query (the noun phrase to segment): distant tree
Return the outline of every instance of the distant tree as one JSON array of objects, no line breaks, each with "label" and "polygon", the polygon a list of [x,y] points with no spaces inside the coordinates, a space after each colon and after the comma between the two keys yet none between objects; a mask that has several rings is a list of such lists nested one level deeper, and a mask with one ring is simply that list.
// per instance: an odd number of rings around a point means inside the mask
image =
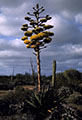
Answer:
[{"label": "distant tree", "polygon": [[67,79],[69,84],[77,85],[78,84],[81,82],[81,73],[78,71],[74,69],[68,69],[70,70],[66,70],[64,73],[64,77],[66,77],[66,79]]},{"label": "distant tree", "polygon": [[63,73],[57,73],[56,76],[56,87],[60,88],[62,86],[67,86],[67,82],[66,78],[65,78]]},{"label": "distant tree", "polygon": [[[27,48],[33,48],[35,52],[34,54],[37,56],[37,63],[38,79],[38,90],[39,92],[41,88],[40,84],[42,83],[40,83],[41,81],[41,77],[40,62],[40,50],[45,48],[47,47],[46,44],[51,42],[52,40],[51,36],[55,35],[54,34],[54,33],[46,30],[54,27],[51,25],[47,25],[44,23],[51,19],[52,18],[48,15],[44,16],[40,16],[40,14],[44,11],[46,10],[42,7],[39,7],[39,4],[36,4],[36,7],[33,7],[33,13],[28,12],[27,14],[32,17],[25,17],[25,21],[26,19],[29,23],[29,26],[28,24],[24,24],[21,29],[26,32],[23,34],[26,36],[22,37],[22,39],[26,45]],[[35,19],[32,18],[35,17]],[[30,30],[27,29],[30,28]]]}]

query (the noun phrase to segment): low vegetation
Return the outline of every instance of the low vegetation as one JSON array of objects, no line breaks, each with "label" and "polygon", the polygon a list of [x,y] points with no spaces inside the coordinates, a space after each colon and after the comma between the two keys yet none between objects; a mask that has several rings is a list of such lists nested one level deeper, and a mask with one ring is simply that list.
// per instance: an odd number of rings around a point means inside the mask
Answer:
[{"label": "low vegetation", "polygon": [[[18,74],[15,76],[13,76],[13,80],[11,82],[11,76],[0,76],[0,83],[1,87],[0,88],[2,92],[2,93],[0,96],[0,120],[75,120],[81,120],[82,108],[82,73],[76,70],[71,69],[61,73],[57,73],[56,76],[56,87],[54,88],[51,87],[51,80],[52,76],[47,76],[49,77],[43,76],[42,77],[42,90],[39,92],[37,92],[37,87],[33,87],[35,88],[32,90],[26,89],[27,88],[26,86],[37,86],[37,82],[33,80],[32,76],[29,74],[25,73],[25,75],[19,74]],[[37,73],[36,75],[35,74],[37,80]],[[6,91],[6,93],[5,93],[2,91]],[[13,86],[11,87],[8,86]],[[4,87],[5,85],[5,89]],[[24,87],[25,85],[25,88]]]}]

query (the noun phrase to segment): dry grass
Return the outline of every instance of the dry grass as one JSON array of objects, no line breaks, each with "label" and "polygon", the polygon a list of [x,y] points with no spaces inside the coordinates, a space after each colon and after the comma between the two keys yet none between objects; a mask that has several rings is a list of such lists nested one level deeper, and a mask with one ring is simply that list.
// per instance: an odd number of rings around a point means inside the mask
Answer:
[{"label": "dry grass", "polygon": [[10,91],[8,90],[0,90],[0,96],[2,96],[8,93]]},{"label": "dry grass", "polygon": [[[22,87],[26,90],[32,90],[36,89],[36,86],[28,85],[24,86],[19,86]],[[14,93],[14,90],[0,90],[0,96],[2,96],[6,94],[10,91],[13,91]]]},{"label": "dry grass", "polygon": [[36,86],[27,85],[25,86],[21,86],[25,89],[28,90],[32,90],[36,89]]}]

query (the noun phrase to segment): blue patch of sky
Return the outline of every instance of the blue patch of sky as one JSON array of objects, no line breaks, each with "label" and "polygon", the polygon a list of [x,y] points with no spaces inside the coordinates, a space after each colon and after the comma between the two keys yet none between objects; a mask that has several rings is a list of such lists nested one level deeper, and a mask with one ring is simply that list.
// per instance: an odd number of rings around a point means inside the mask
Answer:
[{"label": "blue patch of sky", "polygon": [[79,29],[82,33],[82,25],[81,25],[77,27],[79,28]]},{"label": "blue patch of sky", "polygon": [[78,23],[76,23],[77,28],[82,32],[82,24]]},{"label": "blue patch of sky", "polygon": [[79,27],[79,28],[82,33],[82,26]]},{"label": "blue patch of sky", "polygon": [[20,37],[8,36],[6,36],[0,35],[0,39],[7,39],[8,40],[19,39]]}]

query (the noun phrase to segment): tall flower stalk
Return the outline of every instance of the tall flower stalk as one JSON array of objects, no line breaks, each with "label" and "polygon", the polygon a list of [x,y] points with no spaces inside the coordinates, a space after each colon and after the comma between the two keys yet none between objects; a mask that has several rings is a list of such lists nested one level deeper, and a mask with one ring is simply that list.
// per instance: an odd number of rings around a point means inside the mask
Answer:
[{"label": "tall flower stalk", "polygon": [[[40,53],[41,49],[43,49],[47,47],[46,44],[50,43],[52,40],[51,36],[55,35],[54,34],[53,32],[47,31],[49,29],[54,27],[51,25],[46,25],[45,23],[52,18],[48,15],[44,16],[40,16],[40,14],[44,11],[46,10],[42,7],[39,7],[39,3],[38,5],[37,3],[35,7],[33,7],[33,13],[28,12],[27,14],[30,16],[26,16],[25,19],[26,20],[28,21],[28,24],[26,24],[22,25],[22,26],[21,30],[25,31],[24,33],[24,37],[21,38],[24,42],[25,43],[27,48],[33,48],[35,52],[35,54],[37,57],[37,64],[38,80],[38,92],[40,92],[41,86],[41,75],[40,60]],[[29,29],[31,30],[28,30]]]}]

